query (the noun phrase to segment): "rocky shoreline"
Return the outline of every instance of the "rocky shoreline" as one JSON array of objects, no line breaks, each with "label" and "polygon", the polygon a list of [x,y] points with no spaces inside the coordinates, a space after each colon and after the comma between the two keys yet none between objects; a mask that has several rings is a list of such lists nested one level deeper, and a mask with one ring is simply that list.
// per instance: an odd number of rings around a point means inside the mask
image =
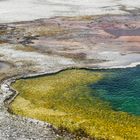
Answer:
[{"label": "rocky shoreline", "polygon": [[[62,139],[66,140],[79,139],[83,140],[88,139],[92,139],[90,140],[94,139],[89,137],[90,136],[85,136],[85,135],[81,133],[80,135],[74,134],[69,132],[65,129],[61,128],[60,129],[56,128],[50,124],[49,123],[33,119],[15,115],[10,110],[9,106],[19,94],[18,91],[17,91],[11,87],[11,84],[15,82],[16,80],[24,78],[30,78],[47,75],[59,73],[60,72],[69,69],[74,69],[72,68],[66,68],[55,71],[42,73],[31,74],[25,75],[20,75],[15,77],[7,78],[1,82],[0,86],[1,88],[1,94],[5,95],[4,96],[2,100],[2,105],[0,101],[0,107],[4,109],[0,112],[3,113],[3,117],[5,118],[8,116],[13,122],[13,120],[17,122],[19,124],[23,124],[24,122],[24,127],[26,128],[21,127],[21,129],[15,128],[14,133],[16,134],[12,136],[11,135],[12,131],[7,133],[5,132],[0,134],[2,134],[1,137],[3,140],[12,139],[33,139],[48,140],[53,140]],[[34,129],[35,133],[28,135],[28,131],[25,126],[28,126],[28,130],[30,128],[31,133]],[[42,128],[43,130],[43,131],[37,135],[35,135],[36,132],[41,130]],[[19,133],[22,133],[22,135],[20,134],[20,137],[17,135],[18,131],[20,131]],[[11,130],[10,126],[6,126],[9,127]],[[36,127],[35,129],[33,128]],[[1,129],[0,131],[1,133]]]},{"label": "rocky shoreline", "polygon": [[2,127],[0,130],[1,139],[6,140],[10,138],[11,139],[45,139],[56,139],[60,137],[61,136],[56,135],[52,130],[52,126],[50,124],[32,119],[25,118],[18,116],[17,116],[10,114],[9,113],[7,108],[9,104],[17,95],[16,90],[15,92],[12,88],[11,90],[10,84],[20,77],[15,77],[3,81],[1,85],[1,91],[2,89],[0,96],[1,96],[0,105],[0,110],[1,110],[0,115],[1,127]]},{"label": "rocky shoreline", "polygon": [[[0,97],[1,95],[0,106],[0,114],[2,115],[3,119],[4,122],[2,123],[4,124],[3,129],[4,129],[4,126],[10,128],[6,130],[8,131],[4,131],[1,129],[0,128],[1,139],[6,140],[10,138],[11,139],[33,139],[48,140],[65,139],[67,140],[74,139],[75,136],[63,130],[59,130],[51,125],[51,124],[37,120],[29,118],[21,117],[23,116],[18,116],[13,114],[9,114],[9,104],[15,99],[18,94],[18,92],[11,88],[13,87],[9,86],[18,79],[25,78],[29,78],[31,77],[45,75],[50,73],[41,73],[39,74],[33,74],[18,76],[6,79],[1,84],[1,92]],[[12,125],[11,123],[12,120]],[[14,126],[15,128],[12,127]],[[58,72],[57,70],[56,72]],[[52,73],[54,73],[53,71]],[[10,119],[10,123],[9,121]],[[7,123],[7,126],[6,125]]]}]

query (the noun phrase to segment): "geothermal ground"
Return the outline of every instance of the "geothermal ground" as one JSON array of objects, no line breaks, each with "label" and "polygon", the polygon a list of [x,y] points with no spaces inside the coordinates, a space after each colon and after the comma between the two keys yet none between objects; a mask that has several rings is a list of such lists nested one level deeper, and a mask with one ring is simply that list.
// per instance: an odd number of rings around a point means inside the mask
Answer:
[{"label": "geothermal ground", "polygon": [[91,0],[70,0],[72,1],[61,0],[20,0],[20,3],[19,0],[0,0],[0,23],[14,22],[17,21],[27,21],[42,18],[48,18],[56,16],[74,16],[93,15],[100,15],[113,14],[117,15],[124,14],[132,14],[130,13],[136,14],[140,13],[140,0]]},{"label": "geothermal ground", "polygon": [[[60,137],[54,133],[50,125],[46,123],[33,120],[12,115],[8,113],[7,109],[7,105],[12,100],[6,100],[7,98],[11,99],[14,91],[10,89],[10,83],[14,80],[18,78],[25,77],[47,73],[56,72],[63,69],[75,67],[78,68],[90,68],[94,69],[101,68],[115,68],[132,67],[138,65],[140,62],[140,44],[140,15],[129,15],[121,16],[117,15],[111,16],[91,16],[67,17],[58,17],[46,19],[41,19],[33,21],[21,22],[4,24],[0,24],[0,78],[1,82],[0,101],[0,139],[5,140],[10,138],[10,140],[15,139],[56,139]],[[72,139],[68,136],[63,139]]]}]

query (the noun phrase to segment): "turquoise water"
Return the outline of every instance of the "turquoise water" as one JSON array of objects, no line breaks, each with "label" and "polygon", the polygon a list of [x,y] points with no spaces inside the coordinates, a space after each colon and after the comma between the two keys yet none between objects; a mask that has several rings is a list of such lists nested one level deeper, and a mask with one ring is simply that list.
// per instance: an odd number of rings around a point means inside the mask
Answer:
[{"label": "turquoise water", "polygon": [[103,100],[108,101],[114,110],[119,111],[127,112],[131,114],[138,115],[140,115],[140,65],[139,67],[123,69],[111,70],[106,70],[106,71],[109,75],[105,78],[96,84],[91,85],[91,88],[95,90],[96,88],[96,94],[94,94],[94,96],[96,95],[97,96]]}]

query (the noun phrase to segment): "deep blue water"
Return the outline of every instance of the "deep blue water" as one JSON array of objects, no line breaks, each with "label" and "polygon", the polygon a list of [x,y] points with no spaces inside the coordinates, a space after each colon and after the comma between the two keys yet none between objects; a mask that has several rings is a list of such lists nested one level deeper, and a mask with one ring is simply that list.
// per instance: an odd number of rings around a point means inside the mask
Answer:
[{"label": "deep blue water", "polygon": [[93,94],[99,97],[103,100],[108,101],[114,110],[118,111],[122,111],[127,112],[131,114],[138,115],[140,115],[140,66],[137,67],[133,68],[120,69],[114,70],[104,70],[109,74],[107,74],[108,76],[96,84],[91,85],[91,88],[95,90],[96,88],[96,94]]}]

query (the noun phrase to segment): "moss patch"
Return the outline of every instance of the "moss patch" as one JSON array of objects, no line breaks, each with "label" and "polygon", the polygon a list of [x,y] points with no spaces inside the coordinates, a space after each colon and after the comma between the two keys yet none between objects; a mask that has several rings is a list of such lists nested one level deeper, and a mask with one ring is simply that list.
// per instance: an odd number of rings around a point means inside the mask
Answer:
[{"label": "moss patch", "polygon": [[80,132],[88,135],[94,138],[100,139],[100,138],[104,139],[121,140],[127,139],[128,140],[135,140],[140,138],[140,121],[139,117],[131,116],[126,113],[122,112],[116,112],[112,110],[108,103],[101,100],[93,95],[97,93],[90,89],[89,84],[95,83],[103,78],[106,74],[102,72],[93,72],[86,70],[68,70],[59,73],[55,75],[51,75],[42,77],[27,79],[22,79],[15,82],[13,86],[20,94],[11,105],[11,110],[15,113],[20,115],[29,117],[49,122],[59,128],[65,128],[69,131],[81,135]]}]

